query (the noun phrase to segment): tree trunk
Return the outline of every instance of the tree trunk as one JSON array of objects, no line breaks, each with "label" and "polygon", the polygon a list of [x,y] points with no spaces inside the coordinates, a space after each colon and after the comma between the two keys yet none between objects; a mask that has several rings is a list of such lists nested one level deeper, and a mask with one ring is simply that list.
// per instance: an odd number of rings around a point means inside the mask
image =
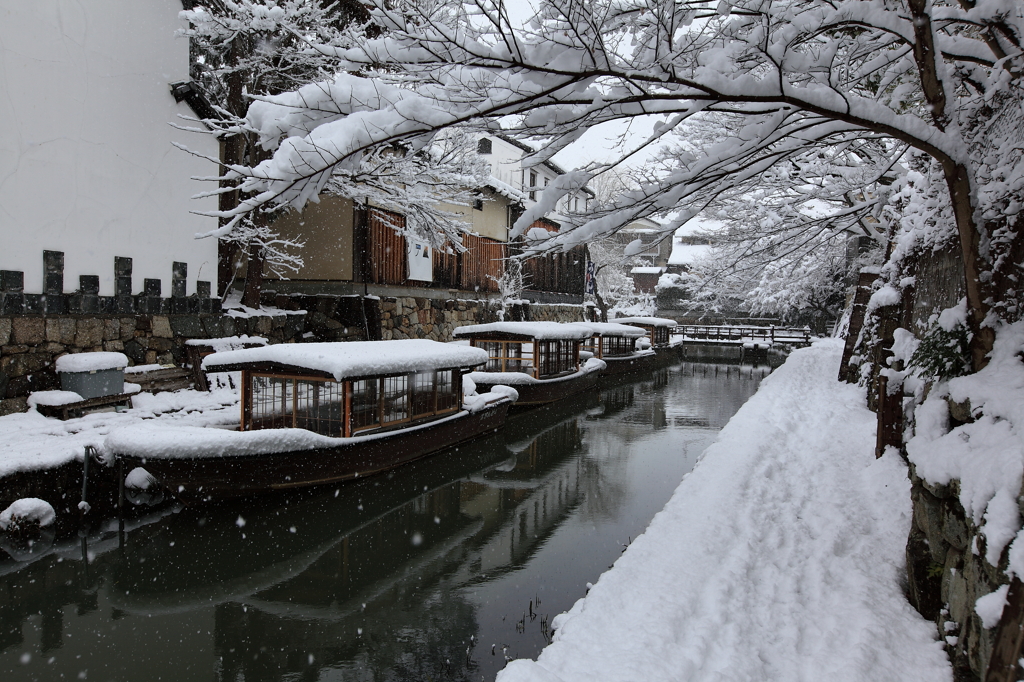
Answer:
[{"label": "tree trunk", "polygon": [[[250,242],[244,292],[241,302],[245,306],[256,309],[260,308],[260,299],[264,258],[262,247],[255,243]],[[259,216],[254,219],[261,219]]]},{"label": "tree trunk", "polygon": [[991,277],[990,266],[980,254],[981,231],[975,220],[970,178],[967,168],[962,164],[954,164],[950,161],[943,164],[946,180],[959,234],[964,270],[968,320],[968,327],[972,335],[970,343],[971,362],[972,370],[978,372],[988,364],[988,356],[994,346],[995,329],[985,324],[993,300],[991,288],[983,280],[983,275]]}]

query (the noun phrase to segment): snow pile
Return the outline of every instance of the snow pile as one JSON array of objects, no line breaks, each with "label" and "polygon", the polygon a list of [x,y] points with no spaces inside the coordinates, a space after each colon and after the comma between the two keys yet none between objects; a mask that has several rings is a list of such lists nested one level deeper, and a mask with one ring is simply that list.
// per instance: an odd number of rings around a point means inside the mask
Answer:
[{"label": "snow pile", "polygon": [[46,501],[36,498],[23,498],[17,500],[0,513],[0,530],[6,531],[13,528],[24,528],[28,526],[48,527],[55,521],[55,512],[52,506]]},{"label": "snow pile", "polygon": [[471,413],[475,413],[484,409],[488,406],[503,400],[508,400],[515,403],[519,397],[518,392],[513,388],[509,386],[499,385],[493,385],[488,392],[481,394],[465,395],[463,402],[463,409],[467,410]]},{"label": "snow pile", "polygon": [[897,455],[873,458],[875,416],[865,408],[863,390],[834,380],[842,351],[842,342],[826,340],[791,354],[784,366],[764,380],[758,393],[736,414],[648,528],[572,609],[554,620],[555,637],[536,661],[514,660],[497,678],[499,682],[709,681],[736,680],[780,681],[951,680],[951,669],[931,625],[908,605],[901,588],[911,513],[906,467]]},{"label": "snow pile", "polygon": [[118,352],[88,352],[64,355],[56,359],[55,368],[58,373],[74,373],[98,371],[112,369],[124,369],[128,364],[128,356]]},{"label": "snow pile", "polygon": [[239,418],[238,395],[235,389],[215,389],[209,392],[187,389],[173,392],[152,393],[138,393],[132,396],[133,409],[119,412],[98,412],[65,421],[45,417],[35,410],[0,417],[0,478],[17,472],[51,469],[75,461],[81,462],[87,445],[102,449],[104,438],[113,430],[159,417],[160,423],[197,426],[216,426],[237,425]]},{"label": "snow pile", "polygon": [[58,390],[49,390],[45,391],[31,392],[26,402],[31,409],[37,406],[60,406],[83,401],[84,399],[78,392]]},{"label": "snow pile", "polygon": [[[955,479],[959,480],[959,500],[965,511],[985,537],[985,558],[993,566],[998,565],[1002,550],[1013,540],[1010,552],[1010,572],[1024,578],[1024,540],[1020,535],[1021,521],[1017,501],[1024,475],[1024,365],[1018,355],[1024,348],[1024,321],[999,329],[989,365],[980,372],[934,386],[925,401],[915,410],[916,432],[906,445],[910,461],[915,465],[917,474],[930,483],[944,485]],[[968,405],[976,420],[950,429],[948,399],[956,403]]]},{"label": "snow pile", "polygon": [[186,341],[186,345],[208,347],[212,348],[214,352],[220,352],[245,348],[248,345],[267,346],[269,341],[265,338],[256,336],[241,335],[237,336],[208,339],[190,339]]},{"label": "snow pile", "polygon": [[270,362],[332,374],[338,381],[348,377],[381,375],[479,365],[487,362],[487,352],[482,349],[442,343],[424,339],[406,339],[408,340],[283,344],[215,353],[206,357],[202,364],[203,370],[216,371],[220,368],[252,363]]},{"label": "snow pile", "polygon": [[583,323],[531,322],[509,322],[467,325],[456,328],[453,333],[455,337],[485,336],[489,334],[513,334],[540,340],[557,340],[561,339],[580,340],[588,338],[594,334],[588,325]]}]

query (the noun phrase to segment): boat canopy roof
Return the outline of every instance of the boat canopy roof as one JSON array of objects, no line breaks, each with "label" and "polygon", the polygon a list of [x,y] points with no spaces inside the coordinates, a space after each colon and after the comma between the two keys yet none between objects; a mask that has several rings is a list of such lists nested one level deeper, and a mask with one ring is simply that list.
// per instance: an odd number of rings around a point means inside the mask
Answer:
[{"label": "boat canopy roof", "polygon": [[447,344],[425,339],[402,340],[282,344],[212,353],[203,360],[202,367],[208,371],[232,371],[242,369],[258,369],[270,365],[275,370],[288,370],[300,373],[314,372],[333,376],[338,381],[350,378],[387,375],[461,367],[470,367],[487,363],[488,357],[486,350],[460,345]]},{"label": "boat canopy roof", "polygon": [[616,318],[613,322],[623,324],[643,325],[657,327],[674,327],[678,325],[677,321],[668,318],[648,317],[627,317],[623,318]]},{"label": "boat canopy roof", "polygon": [[580,323],[592,329],[592,333],[596,335],[613,337],[617,336],[626,337],[639,337],[644,336],[646,332],[640,327],[609,322],[610,323],[591,323]]},{"label": "boat canopy roof", "polygon": [[463,326],[455,329],[453,333],[456,337],[475,337],[482,338],[497,335],[503,338],[512,338],[516,340],[581,340],[591,337],[594,333],[588,325],[582,323],[534,322],[524,322],[509,321]]}]

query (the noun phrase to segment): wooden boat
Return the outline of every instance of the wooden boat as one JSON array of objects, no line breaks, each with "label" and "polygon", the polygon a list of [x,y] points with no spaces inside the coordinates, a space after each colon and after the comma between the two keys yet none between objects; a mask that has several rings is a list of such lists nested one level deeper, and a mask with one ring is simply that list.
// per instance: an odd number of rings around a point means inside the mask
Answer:
[{"label": "wooden boat", "polygon": [[581,365],[580,352],[582,343],[593,336],[591,328],[583,324],[567,324],[552,322],[498,322],[487,324],[462,326],[453,331],[456,338],[469,339],[471,347],[484,349],[489,357],[484,371],[475,371],[468,375],[480,390],[488,390],[497,385],[512,386],[518,393],[517,407],[529,407],[553,402],[595,387],[606,363],[593,357]]},{"label": "wooden boat", "polygon": [[673,361],[681,358],[681,339],[675,340],[671,338],[672,329],[677,326],[677,321],[668,318],[646,317],[626,317],[613,319],[613,323],[635,326],[645,330],[650,339],[652,347],[660,361]]},{"label": "wooden boat", "polygon": [[515,391],[503,386],[483,394],[464,396],[462,376],[489,359],[482,349],[421,340],[287,344],[214,353],[203,360],[204,371],[241,371],[241,422],[239,430],[146,424],[125,428],[109,435],[105,447],[126,470],[141,466],[182,500],[247,496],[268,491],[331,483],[378,473],[495,431],[504,424],[508,407],[515,399]]},{"label": "wooden boat", "polygon": [[656,363],[656,352],[651,348],[637,349],[637,342],[648,334],[645,330],[637,326],[614,323],[584,323],[591,329],[593,334],[583,345],[583,350],[604,361],[606,365],[603,376],[611,376],[640,374],[653,368]]}]

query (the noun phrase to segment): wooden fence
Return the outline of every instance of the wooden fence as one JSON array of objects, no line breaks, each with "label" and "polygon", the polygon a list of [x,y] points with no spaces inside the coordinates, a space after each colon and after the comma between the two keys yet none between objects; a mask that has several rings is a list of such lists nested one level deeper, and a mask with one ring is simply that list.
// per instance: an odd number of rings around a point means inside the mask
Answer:
[{"label": "wooden fence", "polygon": [[469,234],[463,235],[463,244],[468,250],[460,252],[453,247],[433,250],[433,282],[425,282],[407,279],[407,250],[405,238],[394,231],[405,227],[405,217],[399,214],[373,207],[368,213],[368,262],[367,273],[368,281],[375,284],[460,289],[458,290],[494,292],[498,290],[498,281],[504,271],[504,262],[507,252],[507,245],[492,239]]}]

